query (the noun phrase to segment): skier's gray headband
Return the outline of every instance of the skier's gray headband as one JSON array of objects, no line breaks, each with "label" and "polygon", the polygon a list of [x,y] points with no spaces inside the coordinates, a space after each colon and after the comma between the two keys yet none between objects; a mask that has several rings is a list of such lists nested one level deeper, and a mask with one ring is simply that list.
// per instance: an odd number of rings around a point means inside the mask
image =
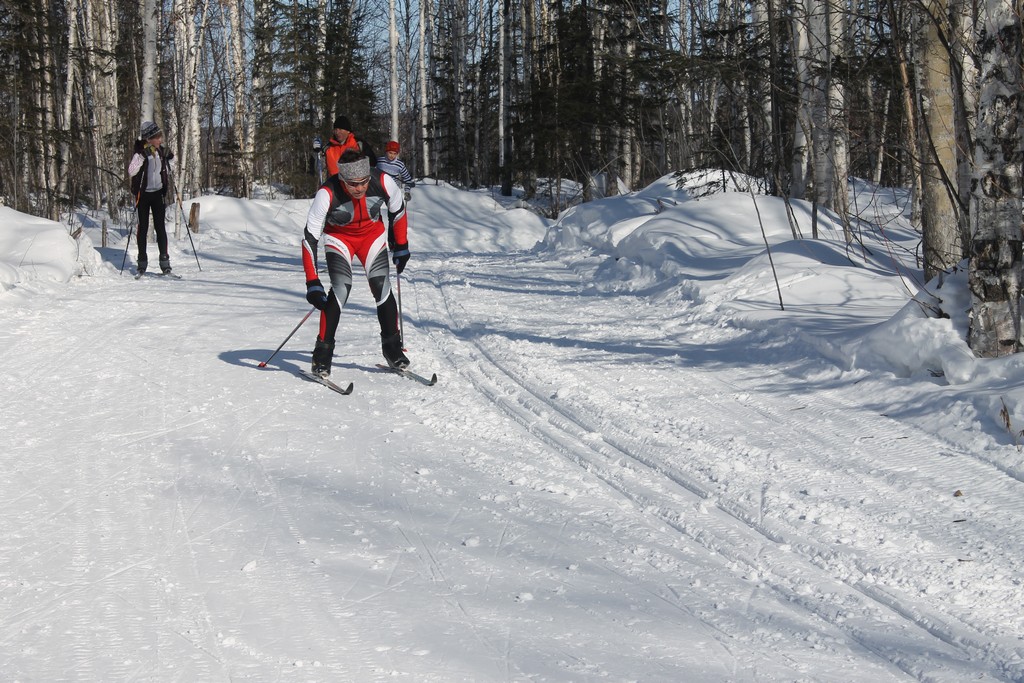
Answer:
[{"label": "skier's gray headband", "polygon": [[343,181],[350,182],[354,184],[363,184],[355,181],[363,181],[368,180],[370,173],[369,159],[364,156],[359,159],[345,163],[340,163],[338,167],[338,174]]}]

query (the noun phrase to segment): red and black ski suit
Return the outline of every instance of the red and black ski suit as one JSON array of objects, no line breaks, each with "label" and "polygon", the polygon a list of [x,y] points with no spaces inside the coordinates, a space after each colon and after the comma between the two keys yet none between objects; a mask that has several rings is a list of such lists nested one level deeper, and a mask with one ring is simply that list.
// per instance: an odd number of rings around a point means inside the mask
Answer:
[{"label": "red and black ski suit", "polygon": [[363,264],[370,289],[375,300],[382,338],[399,333],[397,304],[390,286],[388,248],[408,244],[406,210],[401,189],[392,177],[371,168],[370,182],[365,196],[357,200],[352,198],[337,175],[332,176],[318,189],[308,213],[302,245],[302,260],[307,282],[318,279],[317,266],[318,242],[323,241],[328,274],[331,286],[326,307],[321,312],[319,340],[333,344],[342,309],[347,301],[353,284],[352,263],[356,257]]}]

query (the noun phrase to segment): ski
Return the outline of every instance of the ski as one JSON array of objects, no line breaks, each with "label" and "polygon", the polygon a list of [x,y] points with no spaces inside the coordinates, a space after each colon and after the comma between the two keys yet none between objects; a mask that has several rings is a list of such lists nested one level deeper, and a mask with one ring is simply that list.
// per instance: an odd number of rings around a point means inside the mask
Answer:
[{"label": "ski", "polygon": [[437,381],[437,377],[436,373],[433,373],[430,378],[425,377],[407,369],[396,368],[382,364],[377,364],[378,368],[389,371],[395,374],[400,375],[420,383],[426,386],[434,386]]},{"label": "ski", "polygon": [[148,275],[152,277],[162,278],[164,277],[178,280],[182,280],[182,276],[172,272],[170,273],[164,273],[150,272],[146,271],[146,272],[137,273],[134,275],[134,279],[138,280]]},{"label": "ski", "polygon": [[303,369],[304,370],[300,370],[302,376],[310,380],[321,384],[342,395],[349,395],[353,390],[354,385],[350,382],[347,387],[343,387],[330,380]]}]

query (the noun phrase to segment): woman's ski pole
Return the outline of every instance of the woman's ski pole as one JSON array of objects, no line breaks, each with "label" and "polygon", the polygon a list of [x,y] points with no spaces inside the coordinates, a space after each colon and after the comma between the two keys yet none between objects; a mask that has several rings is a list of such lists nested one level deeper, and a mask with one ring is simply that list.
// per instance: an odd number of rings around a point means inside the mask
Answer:
[{"label": "woman's ski pole", "polygon": [[[126,243],[126,246],[119,275],[122,274],[125,266],[132,234],[138,227],[138,215],[137,210],[134,211],[136,219],[134,227],[129,227]],[[137,206],[137,201],[135,203]]]},{"label": "woman's ski pole", "polygon": [[180,196],[177,200],[177,205],[185,225],[185,230],[189,238],[190,242],[199,271],[202,270],[198,255],[189,226],[189,222],[184,212]]},{"label": "woman's ski pole", "polygon": [[397,289],[396,294],[398,313],[398,322],[400,339],[404,349],[404,331],[401,296],[401,278],[400,273],[396,273]]},{"label": "woman's ski pole", "polygon": [[169,167],[168,172],[170,179],[170,184],[174,187],[175,193],[175,202],[178,208],[185,227],[186,233],[188,235],[197,265],[199,271],[202,271],[201,265],[199,261],[198,255],[191,232],[188,219],[185,215],[180,194],[176,185],[176,177]]},{"label": "woman's ski pole", "polygon": [[124,272],[123,271],[126,263],[127,255],[129,248],[132,234],[133,230],[129,229],[129,230],[126,242],[126,246],[119,275]]},{"label": "woman's ski pole", "polygon": [[299,329],[313,313],[317,309],[314,307],[308,312],[298,324],[270,356],[263,362],[259,363],[258,367],[262,368],[265,367]]}]

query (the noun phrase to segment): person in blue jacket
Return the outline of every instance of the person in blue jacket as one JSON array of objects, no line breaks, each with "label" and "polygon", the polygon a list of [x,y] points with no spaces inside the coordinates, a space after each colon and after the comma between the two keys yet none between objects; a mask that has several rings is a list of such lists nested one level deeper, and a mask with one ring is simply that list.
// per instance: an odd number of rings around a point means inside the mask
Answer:
[{"label": "person in blue jacket", "polygon": [[387,143],[385,150],[385,156],[379,157],[376,164],[377,169],[386,172],[398,181],[404,189],[404,199],[409,202],[410,196],[409,190],[415,186],[415,182],[404,162],[399,158],[400,146],[397,141],[392,140]]}]

